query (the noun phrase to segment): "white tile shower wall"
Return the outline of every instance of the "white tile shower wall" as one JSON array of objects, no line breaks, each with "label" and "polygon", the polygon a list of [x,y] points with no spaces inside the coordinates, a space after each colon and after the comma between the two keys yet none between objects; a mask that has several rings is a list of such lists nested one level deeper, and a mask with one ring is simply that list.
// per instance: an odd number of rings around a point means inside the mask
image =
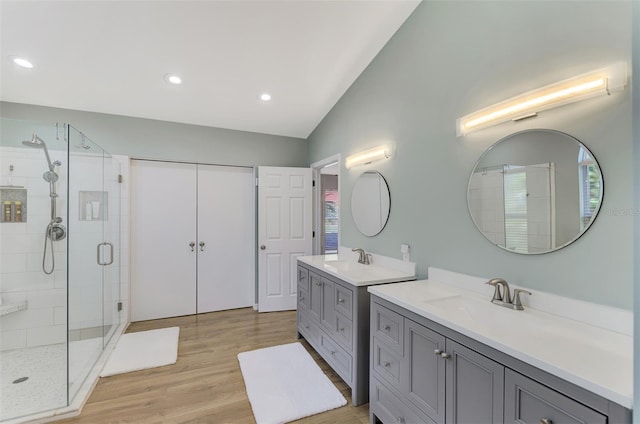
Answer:
[{"label": "white tile shower wall", "polygon": [[[46,162],[42,151],[25,148],[0,147],[0,185],[21,185],[27,189],[27,223],[0,223],[0,295],[4,304],[17,303],[27,301],[27,309],[0,317],[0,350],[6,350],[64,342],[66,337],[66,241],[55,243],[56,259],[55,273],[47,275],[42,272],[42,258],[45,228],[50,218],[49,185],[40,177],[46,169]],[[59,196],[57,204],[58,214],[62,216],[66,213],[66,166],[57,169],[60,178],[57,183],[57,189]],[[61,151],[50,151],[51,159],[66,162],[66,153]],[[9,168],[12,164],[14,169],[11,181],[9,179]]]}]

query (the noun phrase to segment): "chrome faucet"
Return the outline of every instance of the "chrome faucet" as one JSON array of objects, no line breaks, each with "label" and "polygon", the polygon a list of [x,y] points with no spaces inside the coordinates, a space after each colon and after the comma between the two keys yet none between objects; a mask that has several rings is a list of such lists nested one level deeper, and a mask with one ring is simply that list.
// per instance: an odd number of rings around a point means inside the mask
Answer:
[{"label": "chrome faucet", "polygon": [[[532,296],[532,293],[526,290],[520,289],[514,289],[513,298],[511,296],[509,286],[506,280],[499,278],[494,278],[485,283],[495,287],[494,295],[491,300],[492,303],[512,309],[517,310],[523,310],[524,308],[521,302],[520,293],[524,293]],[[503,292],[500,291],[500,285],[503,289]]]},{"label": "chrome faucet", "polygon": [[358,252],[359,256],[358,263],[366,265],[370,265],[371,263],[370,261],[371,255],[367,253],[361,248],[354,248],[353,247],[352,252]]}]

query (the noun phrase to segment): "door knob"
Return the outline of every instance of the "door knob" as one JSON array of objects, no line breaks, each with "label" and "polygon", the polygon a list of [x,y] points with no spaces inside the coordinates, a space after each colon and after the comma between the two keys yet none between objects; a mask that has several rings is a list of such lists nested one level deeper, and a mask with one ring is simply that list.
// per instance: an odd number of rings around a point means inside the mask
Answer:
[{"label": "door knob", "polygon": [[264,244],[260,246],[261,251],[262,250],[265,250],[266,248],[266,247]]},{"label": "door knob", "polygon": [[191,252],[194,252],[195,242],[191,241],[189,244],[190,248],[191,248]]},{"label": "door knob", "polygon": [[200,251],[204,251],[205,242],[201,241],[200,241],[199,245],[200,247]]}]

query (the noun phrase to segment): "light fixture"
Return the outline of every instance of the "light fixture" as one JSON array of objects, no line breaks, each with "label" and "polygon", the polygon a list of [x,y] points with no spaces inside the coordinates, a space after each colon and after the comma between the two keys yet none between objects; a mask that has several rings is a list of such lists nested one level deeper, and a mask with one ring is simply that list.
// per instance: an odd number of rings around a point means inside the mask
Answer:
[{"label": "light fixture", "polygon": [[271,100],[272,97],[271,96],[269,93],[264,93],[260,95],[260,98],[261,100],[266,102]]},{"label": "light fixture", "polygon": [[584,74],[525,93],[472,113],[457,119],[457,135],[460,136],[511,120],[515,121],[536,115],[540,112],[553,108],[600,95],[608,95],[612,91],[625,88],[627,80],[627,63],[618,63],[606,68]]},{"label": "light fixture", "polygon": [[17,65],[21,67],[30,69],[34,67],[34,65],[28,60],[27,59],[15,56],[10,56],[9,59]]},{"label": "light fixture", "polygon": [[391,146],[387,145],[382,145],[371,149],[365,150],[361,152],[354,154],[346,158],[345,165],[347,169],[360,165],[369,164],[373,162],[389,158],[392,156],[392,150]]},{"label": "light fixture", "polygon": [[169,82],[169,83],[177,85],[182,84],[182,78],[179,76],[175,74],[166,74],[164,77],[165,81]]}]

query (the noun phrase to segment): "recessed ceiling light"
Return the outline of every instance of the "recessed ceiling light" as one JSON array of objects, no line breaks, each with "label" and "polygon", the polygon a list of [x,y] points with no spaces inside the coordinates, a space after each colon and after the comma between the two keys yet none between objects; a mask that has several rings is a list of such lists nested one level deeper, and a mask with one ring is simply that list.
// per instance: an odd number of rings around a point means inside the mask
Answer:
[{"label": "recessed ceiling light", "polygon": [[10,56],[10,60],[12,60],[15,64],[24,68],[26,68],[30,69],[34,67],[32,63],[26,59],[14,56]]},{"label": "recessed ceiling light", "polygon": [[264,93],[260,95],[260,99],[263,101],[270,101],[271,99],[271,95],[267,93]]},{"label": "recessed ceiling light", "polygon": [[182,80],[180,76],[173,74],[166,74],[165,76],[165,80],[170,83],[177,85],[181,84],[182,82]]}]

